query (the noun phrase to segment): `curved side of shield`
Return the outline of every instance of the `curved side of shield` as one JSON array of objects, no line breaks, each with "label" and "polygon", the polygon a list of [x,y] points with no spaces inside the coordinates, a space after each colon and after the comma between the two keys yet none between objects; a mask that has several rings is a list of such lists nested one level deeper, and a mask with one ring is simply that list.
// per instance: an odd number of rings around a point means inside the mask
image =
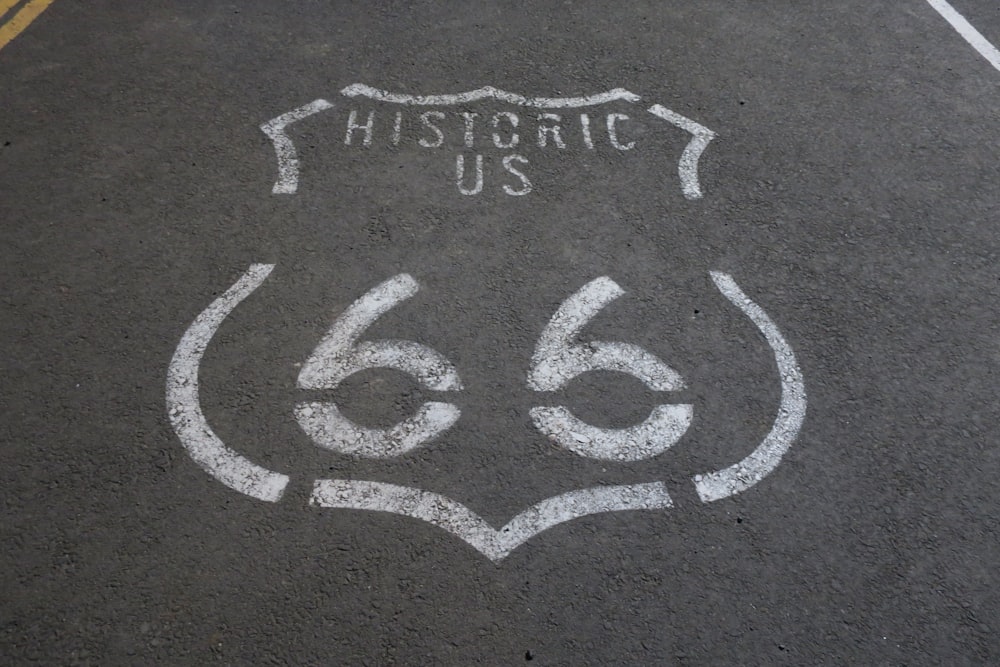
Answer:
[{"label": "curved side of shield", "polygon": [[729,301],[751,319],[763,335],[773,351],[781,383],[781,396],[778,414],[770,431],[758,447],[740,462],[718,471],[695,476],[694,481],[700,499],[706,503],[725,498],[742,492],[752,487],[773,471],[796,438],[804,421],[806,410],[806,393],[802,373],[792,349],[768,315],[741,290],[731,276],[718,272],[711,272],[711,276],[718,289]]},{"label": "curved side of shield", "polygon": [[192,459],[208,473],[227,486],[246,495],[268,502],[276,502],[281,498],[289,481],[288,476],[258,466],[225,445],[210,427],[201,408],[199,393],[199,368],[207,346],[225,319],[237,305],[258,288],[273,270],[274,265],[254,263],[236,283],[198,315],[183,336],[174,354],[168,369],[166,384],[166,405],[170,421],[178,437]]},{"label": "curved side of shield", "polygon": [[294,144],[285,132],[285,128],[289,125],[321,111],[332,108],[332,104],[323,99],[317,99],[307,104],[280,115],[262,124],[260,128],[272,142],[275,151],[278,164],[278,176],[272,188],[272,194],[295,194],[298,186],[299,164],[297,153]]}]

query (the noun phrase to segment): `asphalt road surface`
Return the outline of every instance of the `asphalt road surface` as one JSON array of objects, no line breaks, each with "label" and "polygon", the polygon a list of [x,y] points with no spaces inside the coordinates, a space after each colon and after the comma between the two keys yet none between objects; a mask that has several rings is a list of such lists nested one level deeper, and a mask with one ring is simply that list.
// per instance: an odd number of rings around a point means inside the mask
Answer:
[{"label": "asphalt road surface", "polygon": [[[997,169],[1000,73],[926,1],[569,3],[55,2],[0,51],[0,499],[0,663],[15,665],[517,665],[979,665],[1000,661],[998,387],[1000,290]],[[953,5],[994,44],[1000,39],[1000,14],[988,2],[961,0]]]}]

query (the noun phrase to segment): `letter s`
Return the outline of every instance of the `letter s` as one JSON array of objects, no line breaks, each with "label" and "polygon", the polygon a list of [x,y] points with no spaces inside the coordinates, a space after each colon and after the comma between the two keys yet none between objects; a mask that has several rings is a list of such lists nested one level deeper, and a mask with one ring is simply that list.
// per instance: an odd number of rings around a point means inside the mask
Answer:
[{"label": "letter s", "polygon": [[521,188],[517,190],[508,185],[503,185],[503,189],[506,194],[513,196],[520,196],[528,194],[532,191],[532,184],[525,174],[510,164],[516,161],[524,164],[528,164],[528,160],[519,154],[512,154],[504,158],[502,162],[504,169],[519,178],[521,182]]}]

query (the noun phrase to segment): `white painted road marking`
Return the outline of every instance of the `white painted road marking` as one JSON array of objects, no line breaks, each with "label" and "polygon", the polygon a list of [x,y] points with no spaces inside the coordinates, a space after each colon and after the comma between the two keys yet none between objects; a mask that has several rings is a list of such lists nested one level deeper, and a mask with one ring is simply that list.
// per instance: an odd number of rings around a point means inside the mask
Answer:
[{"label": "white painted road marking", "polygon": [[1000,51],[995,47],[945,0],[927,0],[930,5],[944,18],[949,22],[952,26],[972,47],[992,64],[996,69],[1000,71]]},{"label": "white painted road marking", "polygon": [[625,293],[620,286],[608,277],[600,277],[586,284],[562,303],[543,331],[535,348],[528,377],[528,386],[537,391],[554,391],[562,388],[573,379],[584,372],[596,370],[618,371],[630,374],[642,381],[648,388],[657,391],[676,391],[684,388],[684,382],[678,373],[650,353],[637,346],[625,343],[596,341],[585,344],[574,344],[573,341],[585,325],[610,303]]},{"label": "white painted road marking", "polygon": [[[674,503],[662,481],[580,489],[549,498],[526,509],[497,531],[464,505],[443,495],[408,487],[364,480],[316,479],[310,501],[313,506],[390,512],[427,521],[457,536],[496,562],[535,535],[560,523],[591,514],[631,510],[672,508]],[[198,369],[208,344],[230,312],[266,279],[274,265],[255,264],[230,288],[197,317],[182,338],[169,367],[166,386],[168,412],[173,427],[185,449],[200,466],[230,488],[257,499],[274,502],[280,499],[289,480],[287,476],[259,467],[225,446],[207,424],[199,402]],[[771,431],[751,454],[737,464],[715,472],[693,477],[701,502],[711,502],[745,491],[772,472],[797,436],[806,414],[806,393],[794,353],[768,315],[743,292],[728,274],[712,272],[711,277],[722,294],[753,321],[772,349],[781,380],[781,403]],[[359,307],[343,316],[337,335],[349,356],[359,349],[355,339],[374,319],[413,293],[415,283],[403,273],[371,291],[352,305]],[[621,292],[610,279],[598,279],[591,299],[578,299],[564,311],[569,322],[553,337],[567,342],[590,316]],[[579,443],[590,436],[585,428],[574,436]],[[616,443],[617,448],[627,449],[635,444]]]},{"label": "white painted road marking", "polygon": [[606,92],[588,96],[563,98],[526,97],[489,86],[470,91],[454,94],[430,95],[426,96],[395,93],[374,88],[358,82],[341,89],[341,94],[348,97],[366,97],[374,100],[413,106],[448,106],[473,102],[484,99],[494,99],[516,105],[530,108],[551,109],[574,108],[599,105],[618,100],[637,102],[641,100],[639,96],[620,87]]},{"label": "white painted road marking", "polygon": [[654,407],[649,417],[641,423],[624,429],[599,428],[582,421],[563,406],[531,408],[530,415],[537,429],[565,448],[579,455],[602,460],[634,462],[654,457],[666,451],[680,439],[690,426],[693,415],[692,405],[659,405]]},{"label": "white painted road marking", "polygon": [[682,191],[687,199],[698,199],[702,198],[698,174],[698,164],[702,154],[710,142],[716,135],[713,131],[660,105],[656,104],[648,108],[649,112],[691,133],[693,137],[684,150],[678,165],[679,178],[682,184]]},{"label": "white painted road marking", "polygon": [[[622,88],[588,96],[557,98],[527,97],[488,86],[457,94],[415,95],[396,93],[356,83],[341,89],[341,95],[350,98],[362,98],[409,107],[429,106],[433,107],[454,106],[490,99],[526,108],[547,110],[585,108],[613,102],[640,103],[642,97]],[[281,115],[261,125],[262,129],[273,142],[278,161],[278,177],[272,189],[274,194],[294,194],[298,187],[298,159],[294,145],[284,130],[290,124],[308,116],[333,107],[329,101],[319,99]],[[646,108],[648,113],[692,135],[677,164],[683,196],[692,200],[703,197],[698,174],[699,158],[716,134],[704,126],[658,104]],[[569,126],[560,114],[542,113],[537,116],[536,136],[538,148],[566,149]],[[456,188],[464,195],[478,195],[483,191],[484,171],[483,155],[477,153],[473,164],[467,164],[464,154],[456,155]],[[365,123],[360,122],[357,109],[351,109],[348,116],[344,143],[349,146],[359,144],[367,148],[372,147],[376,112],[368,110]],[[445,143],[445,135],[439,125],[446,117],[443,112],[434,110],[420,113],[420,128],[426,133],[416,143],[426,149],[440,149]],[[530,162],[524,155],[512,154],[503,157],[503,168],[521,181],[520,188],[507,183],[501,187],[510,196],[524,196],[532,191],[531,180],[524,169]],[[501,110],[492,115],[492,130],[497,130],[502,118],[511,126],[510,138],[506,140],[496,131],[489,134],[493,146],[499,149],[514,148],[522,137],[512,130],[518,126],[518,117],[511,112]],[[605,117],[609,144],[620,152],[631,151],[636,145],[635,141],[623,141],[619,138],[617,123],[630,120],[627,114],[610,113]],[[478,114],[462,110],[464,149],[472,150],[475,143],[474,126]],[[587,150],[594,150],[595,145],[590,116],[582,112],[579,118],[580,137]],[[389,137],[393,146],[400,145],[403,113],[395,112]],[[510,166],[513,161],[520,163],[517,168]],[[361,133],[360,141],[355,140],[356,133]],[[474,178],[466,179],[467,170]]]},{"label": "white painted road marking", "polygon": [[[415,295],[419,289],[417,282],[408,274],[400,274],[375,287],[352,304],[336,320],[302,368],[298,378],[298,387],[308,390],[333,389],[349,376],[366,369],[387,368],[413,375],[424,388],[437,391],[457,391],[463,389],[456,368],[443,356],[429,347],[410,341],[380,341],[357,343],[359,336],[386,312]],[[460,415],[460,409],[449,403],[428,402],[412,417],[389,429],[368,429],[355,424],[342,415],[337,407],[331,403],[305,402],[296,407],[295,414],[300,426],[320,447],[357,456],[380,458],[396,456],[408,452],[442,433],[453,425]]]},{"label": "white painted road marking", "polygon": [[239,492],[264,501],[275,502],[280,499],[289,480],[287,476],[259,467],[229,448],[219,439],[208,424],[200,405],[199,388],[199,367],[207,346],[224,320],[241,301],[258,288],[271,272],[275,265],[255,264],[235,284],[200,314],[186,331],[177,348],[168,369],[166,385],[166,404],[170,421],[182,444],[196,463],[225,485]]},{"label": "white painted road marking", "polygon": [[345,480],[317,480],[310,501],[312,505],[327,508],[359,509],[394,513],[426,521],[455,535],[496,563],[502,560],[516,548],[541,532],[561,523],[592,514],[631,510],[651,510],[672,508],[673,502],[664,484],[660,482],[619,486],[604,486],[577,490],[549,498],[523,511],[498,530],[491,527],[486,521],[462,504],[442,495],[408,487],[376,482]]},{"label": "white painted road marking", "polygon": [[356,456],[370,458],[388,458],[404,454],[433,439],[451,427],[460,417],[460,411],[454,404],[439,402],[425,402],[415,415],[388,429],[373,429],[362,427],[343,416],[335,404],[328,402],[302,402],[295,407],[294,413],[302,429],[322,448]]},{"label": "white painted road marking", "polygon": [[[536,346],[528,376],[528,386],[537,391],[557,391],[583,372],[600,370],[624,372],[638,378],[650,389],[658,391],[677,391],[686,386],[678,373],[646,350],[627,343],[594,341],[585,344],[573,343],[582,328],[610,303],[625,293],[611,278],[601,277],[588,283],[562,303],[544,330]],[[691,424],[693,407],[686,405],[658,405],[644,423],[625,429],[602,429],[584,423],[563,407],[537,407],[530,410],[535,427],[564,447],[582,456],[606,460],[639,461],[660,454],[677,442]]]},{"label": "white painted road marking", "polygon": [[261,129],[273,142],[278,163],[279,175],[272,189],[273,194],[292,194],[297,191],[298,183],[298,158],[294,145],[284,130],[290,124],[324,110],[332,108],[332,104],[322,99],[318,99],[303,106],[288,112],[262,124]]},{"label": "white painted road marking", "polygon": [[777,416],[771,430],[757,448],[740,462],[722,470],[695,477],[695,483],[699,496],[704,503],[714,501],[748,490],[773,471],[796,438],[804,421],[806,409],[806,394],[802,374],[793,351],[769,316],[744,293],[729,275],[717,272],[711,272],[712,279],[725,297],[751,319],[764,336],[774,353],[781,384],[781,399]]},{"label": "white painted road marking", "polygon": [[361,370],[375,368],[389,368],[413,375],[423,387],[437,391],[457,391],[462,389],[461,381],[455,368],[443,355],[426,346],[411,341],[384,341],[357,343],[357,338],[380,317],[418,292],[419,284],[409,274],[399,274],[375,287],[357,300],[336,319],[302,368],[298,378],[299,387],[303,389],[332,389],[349,376]]}]

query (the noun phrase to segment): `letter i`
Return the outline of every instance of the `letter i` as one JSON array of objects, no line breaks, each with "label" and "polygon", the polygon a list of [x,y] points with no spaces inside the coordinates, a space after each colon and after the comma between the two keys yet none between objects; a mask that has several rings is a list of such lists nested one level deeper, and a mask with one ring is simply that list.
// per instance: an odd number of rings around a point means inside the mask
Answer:
[{"label": "letter i", "polygon": [[590,121],[589,116],[585,113],[580,115],[581,124],[585,147],[593,150],[594,146],[592,139],[590,128]]},{"label": "letter i", "polygon": [[392,144],[395,146],[399,144],[401,132],[401,127],[402,113],[397,110],[395,117],[391,139],[392,139]]}]

